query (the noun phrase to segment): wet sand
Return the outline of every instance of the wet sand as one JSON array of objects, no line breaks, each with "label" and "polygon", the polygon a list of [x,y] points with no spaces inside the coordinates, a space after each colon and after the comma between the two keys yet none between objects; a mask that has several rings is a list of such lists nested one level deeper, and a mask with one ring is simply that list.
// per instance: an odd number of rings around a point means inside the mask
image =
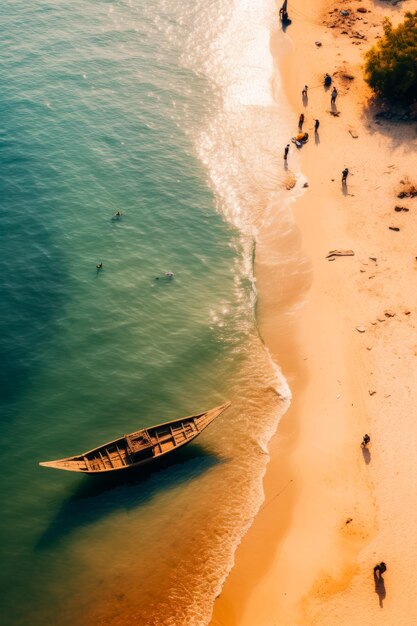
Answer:
[{"label": "wet sand", "polygon": [[[295,0],[289,8],[293,22],[286,31],[291,43],[283,46],[282,33],[277,30],[271,37],[271,50],[283,76],[284,86],[294,112],[294,135],[300,112],[304,112],[310,140],[299,152],[308,187],[293,206],[286,233],[282,234],[282,219],[267,224],[258,239],[255,268],[259,298],[258,315],[261,334],[275,361],[281,364],[294,398],[270,445],[271,459],[265,480],[265,503],[237,551],[235,565],[214,608],[212,626],[243,626],[329,624],[417,624],[417,605],[411,575],[417,538],[417,494],[415,489],[417,425],[414,415],[417,398],[417,350],[415,290],[417,279],[417,198],[400,200],[396,196],[417,173],[416,124],[377,120],[361,70],[362,56],[380,32],[384,14],[398,22],[405,10],[417,10],[414,0],[403,7],[382,2],[309,3]],[[330,73],[338,90],[335,111],[331,114],[330,93],[321,85],[325,71]],[[374,582],[373,566],[383,559],[388,565],[383,584]],[[328,252],[332,250],[352,250],[354,255],[327,259]],[[372,435],[368,452],[359,444],[365,431]],[[350,172],[345,189],[341,184],[341,172],[347,166]],[[289,172],[297,150],[292,143],[288,161]],[[342,23],[339,10],[350,10],[349,20]],[[313,135],[314,118],[321,119],[318,136]],[[302,101],[301,90],[309,84],[308,101]],[[395,212],[395,205],[410,209]]]}]

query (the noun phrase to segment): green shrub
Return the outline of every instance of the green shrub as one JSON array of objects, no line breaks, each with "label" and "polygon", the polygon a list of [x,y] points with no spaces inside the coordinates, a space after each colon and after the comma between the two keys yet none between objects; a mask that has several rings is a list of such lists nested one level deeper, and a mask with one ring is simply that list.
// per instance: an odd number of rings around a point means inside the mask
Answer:
[{"label": "green shrub", "polygon": [[406,13],[404,22],[394,29],[388,18],[384,22],[384,35],[366,54],[365,79],[377,95],[406,103],[417,101],[417,11],[413,13]]}]

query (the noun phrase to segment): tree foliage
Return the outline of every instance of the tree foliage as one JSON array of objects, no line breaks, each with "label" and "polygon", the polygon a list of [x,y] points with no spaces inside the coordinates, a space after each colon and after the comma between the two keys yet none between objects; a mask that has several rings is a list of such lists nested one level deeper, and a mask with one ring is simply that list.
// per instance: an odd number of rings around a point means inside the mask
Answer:
[{"label": "tree foliage", "polygon": [[387,18],[384,22],[384,36],[366,53],[365,78],[371,87],[378,95],[407,103],[417,101],[417,11],[405,13],[405,21],[395,28]]}]

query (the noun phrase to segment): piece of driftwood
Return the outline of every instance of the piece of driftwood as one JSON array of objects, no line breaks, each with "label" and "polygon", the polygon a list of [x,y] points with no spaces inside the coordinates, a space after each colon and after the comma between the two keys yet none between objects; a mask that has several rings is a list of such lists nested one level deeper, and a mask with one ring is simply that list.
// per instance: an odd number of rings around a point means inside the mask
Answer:
[{"label": "piece of driftwood", "polygon": [[326,257],[328,259],[341,256],[354,256],[354,251],[352,250],[331,250]]},{"label": "piece of driftwood", "polygon": [[390,226],[389,229],[393,231],[397,231],[396,232],[400,231],[400,229],[401,228],[397,227]]}]

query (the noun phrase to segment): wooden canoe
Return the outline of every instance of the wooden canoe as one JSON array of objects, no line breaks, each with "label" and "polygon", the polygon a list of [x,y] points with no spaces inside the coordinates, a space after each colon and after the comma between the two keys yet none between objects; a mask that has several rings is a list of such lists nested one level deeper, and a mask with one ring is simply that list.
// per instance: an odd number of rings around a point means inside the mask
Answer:
[{"label": "wooden canoe", "polygon": [[232,404],[228,402],[204,413],[186,417],[145,428],[105,444],[79,455],[68,457],[54,461],[42,462],[38,465],[63,470],[88,474],[101,474],[124,470],[148,464],[166,455],[192,441],[216,418]]}]

